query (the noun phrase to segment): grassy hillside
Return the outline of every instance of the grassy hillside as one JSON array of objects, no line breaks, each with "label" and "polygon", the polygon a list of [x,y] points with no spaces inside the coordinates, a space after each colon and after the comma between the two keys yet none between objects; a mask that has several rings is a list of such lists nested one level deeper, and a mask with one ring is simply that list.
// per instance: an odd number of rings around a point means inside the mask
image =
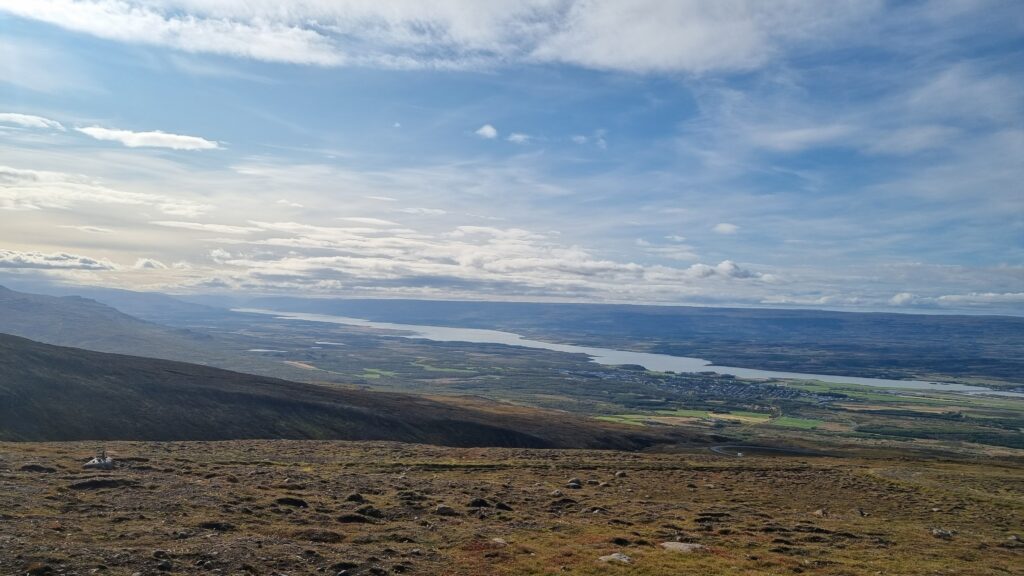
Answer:
[{"label": "grassy hillside", "polygon": [[388,440],[466,446],[637,448],[666,438],[622,428],[605,426],[557,413],[518,408],[496,410],[492,405],[472,400],[441,400],[411,395],[380,393],[296,383],[183,363],[57,347],[7,335],[0,337],[0,440],[64,441],[69,440],[211,440],[257,438]]},{"label": "grassy hillside", "polygon": [[[95,451],[95,443],[0,443],[0,574],[186,575],[519,576],[740,576],[985,576],[1021,574],[1024,518],[1024,463],[1020,458],[930,459],[908,451],[840,458],[748,453],[743,459],[696,449],[668,454],[487,448],[450,448],[382,442],[247,441],[105,444],[120,466],[109,473],[81,469],[81,462]],[[612,554],[623,554],[629,562],[600,560]],[[566,486],[572,477],[581,480],[579,489]]]}]

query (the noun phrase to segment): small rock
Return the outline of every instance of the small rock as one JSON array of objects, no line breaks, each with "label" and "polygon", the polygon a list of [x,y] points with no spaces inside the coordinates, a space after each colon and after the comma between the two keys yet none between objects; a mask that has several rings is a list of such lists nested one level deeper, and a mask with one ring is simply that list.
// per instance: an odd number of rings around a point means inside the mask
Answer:
[{"label": "small rock", "polygon": [[503,502],[497,501],[494,506],[497,509],[505,511],[513,511],[513,508],[509,505]]},{"label": "small rock", "polygon": [[456,510],[449,506],[443,504],[439,504],[434,511],[435,514],[441,516],[456,516],[461,515]]},{"label": "small rock", "polygon": [[372,521],[368,517],[361,514],[351,513],[347,513],[339,516],[336,520],[340,523],[371,523]]},{"label": "small rock", "polygon": [[234,529],[234,525],[226,522],[214,521],[207,521],[199,524],[198,527],[222,532],[229,531]]},{"label": "small rock", "polygon": [[558,498],[563,497],[564,493],[557,489],[552,491],[549,495],[550,496],[554,498]]},{"label": "small rock", "polygon": [[291,497],[283,497],[275,499],[275,502],[280,505],[290,506],[300,508],[308,508],[308,504],[306,501],[299,498]]},{"label": "small rock", "polygon": [[823,509],[818,509],[813,512],[814,517],[815,516],[820,517],[828,517],[829,514],[828,514],[827,510]]},{"label": "small rock", "polygon": [[931,529],[932,536],[941,539],[948,540],[952,539],[956,532],[955,530],[944,529],[936,527]]},{"label": "small rock", "polygon": [[364,496],[358,493],[351,493],[344,499],[349,502],[362,503],[367,502]]},{"label": "small rock", "polygon": [[160,559],[166,559],[170,557],[169,553],[164,550],[155,550],[152,554],[153,558]]},{"label": "small rock", "polygon": [[491,539],[491,542],[500,546],[506,546],[509,544],[508,543],[505,539],[498,537]]},{"label": "small rock", "polygon": [[620,470],[615,473],[615,477],[618,478],[623,478],[627,477],[627,472],[623,471]]},{"label": "small rock", "polygon": [[36,464],[27,464],[20,467],[19,470],[27,472],[48,473],[55,473],[57,470],[54,468],[44,466]]},{"label": "small rock", "polygon": [[629,556],[620,552],[617,552],[612,554],[599,557],[598,560],[602,562],[608,563],[612,563],[631,564],[633,560]]},{"label": "small rock", "polygon": [[308,530],[303,530],[295,533],[296,538],[312,542],[323,543],[337,543],[342,541],[344,537],[339,533],[327,530],[310,529]]},{"label": "small rock", "polygon": [[48,565],[40,563],[34,563],[29,565],[26,569],[26,573],[30,576],[47,576],[53,574],[54,570]]},{"label": "small rock", "polygon": [[380,510],[371,505],[364,505],[364,506],[357,508],[355,512],[361,515],[373,518],[384,518],[384,513]]},{"label": "small rock", "polygon": [[467,507],[472,508],[489,508],[493,506],[489,501],[483,498],[475,498],[468,503]]},{"label": "small rock", "polygon": [[68,488],[75,490],[87,490],[111,488],[134,487],[138,485],[136,481],[125,479],[93,479],[71,484]]},{"label": "small rock", "polygon": [[685,553],[691,553],[705,550],[706,548],[704,545],[695,543],[673,542],[664,542],[659,545],[667,550]]}]

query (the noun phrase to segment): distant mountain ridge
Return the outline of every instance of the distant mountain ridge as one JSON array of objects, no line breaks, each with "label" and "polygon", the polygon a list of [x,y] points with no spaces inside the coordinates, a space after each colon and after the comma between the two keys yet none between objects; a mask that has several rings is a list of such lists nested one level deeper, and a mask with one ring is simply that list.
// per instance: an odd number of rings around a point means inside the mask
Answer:
[{"label": "distant mountain ridge", "polygon": [[103,353],[45,344],[0,333],[0,441],[143,440],[211,440],[275,438],[308,439],[389,440],[457,446],[482,446],[634,449],[669,440],[667,436],[623,429],[559,413],[458,399],[441,400],[412,395],[374,392],[298,383],[178,362]]},{"label": "distant mountain ridge", "polygon": [[68,346],[103,352],[129,353],[144,356],[181,359],[202,354],[211,339],[208,335],[184,329],[177,329],[142,320],[88,298],[77,296],[51,296],[19,292],[0,286],[0,333],[10,334],[55,345]]},{"label": "distant mountain ridge", "polygon": [[182,327],[205,321],[213,321],[230,312],[225,309],[186,301],[170,295],[158,292],[145,292],[103,287],[54,285],[40,284],[22,287],[16,286],[8,286],[13,291],[35,295],[57,297],[76,296],[92,300],[139,319],[168,326]]}]

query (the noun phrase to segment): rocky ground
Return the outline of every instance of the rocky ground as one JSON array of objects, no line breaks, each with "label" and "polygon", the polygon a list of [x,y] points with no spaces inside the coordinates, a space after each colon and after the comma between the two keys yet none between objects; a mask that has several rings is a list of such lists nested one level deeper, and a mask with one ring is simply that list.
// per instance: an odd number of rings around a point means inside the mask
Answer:
[{"label": "rocky ground", "polygon": [[0,443],[0,574],[132,575],[171,574],[277,575],[402,574],[682,574],[777,575],[942,574],[971,575],[1024,574],[1024,461],[1012,458],[965,461],[888,458],[745,455],[742,459],[700,451],[666,454],[555,450],[457,449],[390,443],[289,441],[234,441],[190,443],[108,443],[105,448],[120,464],[114,471],[84,471],[80,465],[97,449],[94,443]]}]

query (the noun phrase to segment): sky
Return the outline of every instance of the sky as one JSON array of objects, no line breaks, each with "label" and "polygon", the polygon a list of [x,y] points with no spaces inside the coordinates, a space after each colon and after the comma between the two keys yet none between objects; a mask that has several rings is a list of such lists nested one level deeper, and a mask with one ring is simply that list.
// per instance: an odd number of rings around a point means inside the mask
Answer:
[{"label": "sky", "polygon": [[880,1],[876,0],[490,0],[301,0],[0,0],[0,282],[5,278],[192,294],[206,293],[606,302],[1024,314],[1024,5],[1015,0]]}]

